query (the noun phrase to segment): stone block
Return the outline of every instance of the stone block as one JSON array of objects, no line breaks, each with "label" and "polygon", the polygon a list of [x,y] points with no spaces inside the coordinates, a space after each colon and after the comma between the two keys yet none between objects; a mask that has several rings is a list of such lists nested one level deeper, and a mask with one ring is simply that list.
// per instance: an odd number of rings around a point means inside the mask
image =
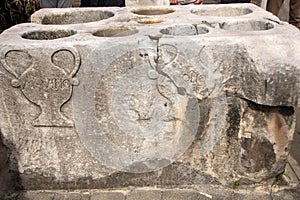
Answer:
[{"label": "stone block", "polygon": [[110,191],[106,191],[108,192],[102,191],[104,192],[96,192],[91,194],[91,199],[89,200],[125,200],[125,196],[122,192]]},{"label": "stone block", "polygon": [[30,191],[26,192],[20,193],[20,195],[18,195],[17,200],[53,200],[55,198],[55,194],[54,192],[38,191]]},{"label": "stone block", "polygon": [[[242,184],[260,183],[283,172],[288,154],[288,147],[293,136],[295,124],[295,107],[299,106],[300,46],[300,31],[253,4],[232,4],[226,5],[133,7],[121,8],[86,8],[42,9],[32,16],[32,23],[20,24],[0,34],[0,124],[4,146],[8,147],[9,169],[15,171],[23,190],[117,188],[132,187],[197,185],[204,184],[221,184],[230,186],[237,181]],[[112,198],[105,193],[98,193],[90,198]],[[124,193],[115,193],[116,198],[124,198]]]},{"label": "stone block", "polygon": [[189,200],[208,200],[212,198],[210,196],[206,196],[196,191],[192,190],[183,190],[177,189],[179,190],[169,190],[163,191],[162,195],[162,199],[165,200],[184,200],[182,199]]},{"label": "stone block", "polygon": [[156,190],[144,189],[142,190],[134,190],[128,193],[126,197],[126,200],[141,200],[139,199],[148,200],[161,200],[162,198],[162,191],[160,190]]},{"label": "stone block", "polygon": [[57,192],[56,194],[55,192],[54,200],[90,200],[91,196],[89,193],[73,192]]}]

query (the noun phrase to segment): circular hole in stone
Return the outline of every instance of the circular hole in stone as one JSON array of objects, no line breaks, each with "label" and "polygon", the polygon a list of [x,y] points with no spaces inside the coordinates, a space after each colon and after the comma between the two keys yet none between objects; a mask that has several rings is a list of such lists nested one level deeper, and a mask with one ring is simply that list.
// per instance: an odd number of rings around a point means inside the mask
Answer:
[{"label": "circular hole in stone", "polygon": [[21,37],[25,39],[38,40],[51,40],[68,37],[73,35],[77,33],[76,32],[75,30],[37,30],[28,32],[22,34]]},{"label": "circular hole in stone", "polygon": [[64,11],[58,12],[53,13],[51,12],[45,13],[45,15],[40,17],[41,19],[41,24],[47,24],[45,25],[54,24],[58,25],[69,24],[73,24],[84,23],[100,21],[106,19],[110,18],[114,16],[113,12],[106,11],[92,10],[86,10],[82,9],[84,10],[77,10],[62,12]]},{"label": "circular hole in stone", "polygon": [[161,33],[166,35],[183,36],[190,36],[195,35],[208,33],[208,29],[204,27],[197,26],[197,28],[193,25],[173,25],[160,30]]},{"label": "circular hole in stone", "polygon": [[192,10],[191,13],[201,16],[215,16],[224,17],[239,16],[246,15],[252,13],[253,11],[248,8],[234,7],[221,6],[217,7],[216,6],[212,7],[204,7],[200,9]]},{"label": "circular hole in stone", "polygon": [[221,28],[225,30],[238,31],[259,31],[268,30],[274,28],[274,27],[271,23],[262,21],[241,21],[243,22],[226,23],[226,22],[220,25],[220,29]]},{"label": "circular hole in stone", "polygon": [[132,10],[131,12],[135,14],[142,15],[163,15],[167,14],[172,13],[176,10],[171,8],[165,7],[143,7],[145,8],[140,8]]},{"label": "circular hole in stone", "polygon": [[123,37],[132,35],[138,33],[138,30],[134,28],[122,27],[113,27],[111,28],[107,28],[95,31],[94,33],[93,31],[93,35],[99,37]]},{"label": "circular hole in stone", "polygon": [[198,35],[205,34],[209,32],[208,28],[201,26],[197,26],[197,31]]},{"label": "circular hole in stone", "polygon": [[163,22],[164,20],[157,18],[139,18],[137,21],[138,23],[143,24],[154,24]]}]

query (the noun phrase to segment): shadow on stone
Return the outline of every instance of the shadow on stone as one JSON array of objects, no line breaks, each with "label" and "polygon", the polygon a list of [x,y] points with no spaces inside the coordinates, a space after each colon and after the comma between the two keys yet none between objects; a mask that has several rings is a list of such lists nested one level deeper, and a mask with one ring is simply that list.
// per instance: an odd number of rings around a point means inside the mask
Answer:
[{"label": "shadow on stone", "polygon": [[7,146],[13,147],[13,144],[9,144],[5,145],[3,141],[3,137],[0,129],[0,199],[13,199],[13,197],[6,197],[9,196],[14,192],[23,189],[21,182],[20,175],[19,175],[17,163],[13,157],[11,157],[11,153],[12,149]]}]

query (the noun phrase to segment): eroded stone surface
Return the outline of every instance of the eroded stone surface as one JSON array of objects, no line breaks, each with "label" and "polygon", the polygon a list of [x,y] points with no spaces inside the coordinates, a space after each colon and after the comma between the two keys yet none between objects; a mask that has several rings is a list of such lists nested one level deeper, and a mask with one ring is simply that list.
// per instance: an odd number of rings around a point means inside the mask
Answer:
[{"label": "eroded stone surface", "polygon": [[[0,124],[4,144],[9,150],[10,170],[20,176],[20,183],[24,189],[81,189],[159,186],[163,187],[206,184],[231,186],[236,183],[243,184],[260,183],[283,172],[295,126],[294,110],[299,102],[300,52],[300,35],[298,30],[252,4],[235,5],[117,8],[43,9],[32,16],[33,24],[22,24],[5,31],[0,37]],[[164,195],[168,199],[187,195],[186,191],[174,193],[152,191],[151,196]],[[115,194],[117,198],[137,198],[140,192],[130,195],[122,191]],[[190,192],[194,199],[208,197],[202,194]],[[90,14],[90,18],[82,19]]]}]

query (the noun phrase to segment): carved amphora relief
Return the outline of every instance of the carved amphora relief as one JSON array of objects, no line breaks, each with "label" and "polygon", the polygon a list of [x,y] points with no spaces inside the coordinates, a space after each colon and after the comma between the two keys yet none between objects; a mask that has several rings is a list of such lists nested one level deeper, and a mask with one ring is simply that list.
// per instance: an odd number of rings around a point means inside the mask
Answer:
[{"label": "carved amphora relief", "polygon": [[80,56],[76,49],[72,47],[63,48],[53,49],[52,52],[40,52],[39,56],[31,55],[27,50],[17,50],[13,49],[5,52],[1,55],[1,62],[4,68],[14,77],[11,81],[12,86],[20,89],[24,96],[31,102],[40,107],[41,111],[39,115],[33,120],[33,125],[39,127],[73,127],[73,121],[65,116],[61,111],[62,105],[68,101],[72,94],[72,87],[78,83],[73,77],[79,69],[80,63]]}]

